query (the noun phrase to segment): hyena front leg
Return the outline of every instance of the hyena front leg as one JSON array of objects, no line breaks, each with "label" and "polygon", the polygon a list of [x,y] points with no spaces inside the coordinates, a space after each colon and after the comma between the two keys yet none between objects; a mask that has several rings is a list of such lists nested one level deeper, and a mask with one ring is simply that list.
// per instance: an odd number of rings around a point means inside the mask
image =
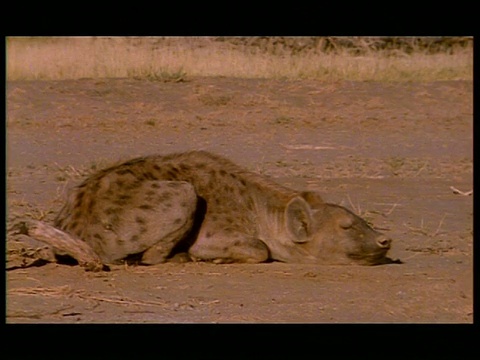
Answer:
[{"label": "hyena front leg", "polygon": [[244,233],[233,225],[221,227],[218,223],[218,219],[223,215],[215,214],[217,221],[212,221],[212,213],[206,215],[197,239],[194,244],[190,247],[189,252],[190,257],[196,261],[210,261],[216,263],[258,263],[267,261],[270,255],[269,250],[265,243],[251,235]]}]

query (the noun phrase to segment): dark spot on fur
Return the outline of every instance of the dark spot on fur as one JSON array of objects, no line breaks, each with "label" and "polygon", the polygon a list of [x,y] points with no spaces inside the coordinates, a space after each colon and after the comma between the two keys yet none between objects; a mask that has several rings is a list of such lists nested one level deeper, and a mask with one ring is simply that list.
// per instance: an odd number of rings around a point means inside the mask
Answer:
[{"label": "dark spot on fur", "polygon": [[153,188],[160,188],[160,184],[156,183],[152,183],[151,186]]},{"label": "dark spot on fur", "polygon": [[96,233],[94,235],[93,233],[93,238],[97,239],[102,240],[102,238],[100,234]]},{"label": "dark spot on fur", "polygon": [[164,192],[159,195],[157,200],[158,202],[159,203],[173,199],[172,198],[172,193],[170,192]]},{"label": "dark spot on fur", "polygon": [[132,190],[137,188],[141,186],[143,182],[141,182],[143,181],[138,179],[132,182],[131,182],[127,185],[125,187],[126,190]]},{"label": "dark spot on fur", "polygon": [[123,186],[125,183],[125,181],[119,178],[115,181],[115,184],[119,187],[123,187]]},{"label": "dark spot on fur", "polygon": [[168,178],[174,180],[178,179],[177,178],[177,174],[171,170],[168,170],[167,173]]},{"label": "dark spot on fur", "polygon": [[219,218],[215,215],[210,215],[212,216],[209,216],[212,221],[215,221]]},{"label": "dark spot on fur", "polygon": [[71,216],[72,219],[78,219],[82,218],[82,214],[81,209],[76,209]]},{"label": "dark spot on fur", "polygon": [[115,204],[120,206],[125,205],[128,203],[131,198],[131,196],[130,195],[122,194],[123,195],[119,195],[114,201]]},{"label": "dark spot on fur", "polygon": [[116,214],[120,213],[122,209],[117,207],[112,207],[105,209],[105,214],[109,215]]},{"label": "dark spot on fur", "polygon": [[149,190],[145,193],[147,196],[151,196],[155,194],[157,192],[153,190]]},{"label": "dark spot on fur", "polygon": [[107,191],[104,192],[104,196],[110,197],[114,195],[114,192],[112,188],[110,186]]},{"label": "dark spot on fur", "polygon": [[77,229],[78,225],[79,225],[77,221],[74,221],[70,223],[68,227],[71,231],[75,231]]},{"label": "dark spot on fur", "polygon": [[163,207],[166,209],[170,209],[172,207],[172,203],[166,202],[168,203],[163,203]]},{"label": "dark spot on fur", "polygon": [[76,207],[80,206],[80,205],[82,202],[83,196],[84,198],[85,193],[84,191],[80,191],[80,193],[79,191],[76,197],[76,202],[74,206]]},{"label": "dark spot on fur", "polygon": [[228,216],[226,218],[225,216],[225,221],[230,224],[232,224],[234,221],[234,219]]},{"label": "dark spot on fur", "polygon": [[88,213],[90,213],[91,214],[96,203],[94,199],[90,199],[89,203],[88,204]]},{"label": "dark spot on fur", "polygon": [[111,227],[118,225],[120,221],[120,218],[118,214],[111,214],[109,218]]},{"label": "dark spot on fur", "polygon": [[137,164],[142,164],[146,162],[146,158],[144,157],[138,157],[140,158],[135,158],[125,162],[121,165],[126,166],[128,166]]},{"label": "dark spot on fur", "polygon": [[99,190],[100,186],[100,182],[98,181],[96,181],[91,187],[91,191],[93,192],[97,192]]},{"label": "dark spot on fur", "polygon": [[156,164],[154,164],[153,167],[154,170],[159,171],[161,170],[160,166]]},{"label": "dark spot on fur", "polygon": [[142,224],[142,225],[146,223],[146,220],[143,218],[138,216],[137,215],[135,219],[136,223],[141,224]]},{"label": "dark spot on fur", "polygon": [[246,186],[246,180],[244,179],[240,179],[241,184],[244,186]]},{"label": "dark spot on fur", "polygon": [[224,171],[223,169],[219,171],[219,173],[221,176],[225,176],[227,174],[225,170]]},{"label": "dark spot on fur", "polygon": [[241,245],[241,241],[239,240],[235,240],[233,244],[234,246],[238,246]]},{"label": "dark spot on fur", "polygon": [[144,205],[139,205],[141,206],[137,207],[143,210],[151,210],[154,208],[151,205],[147,204],[142,204]]},{"label": "dark spot on fur", "polygon": [[178,218],[176,219],[175,219],[173,223],[175,224],[179,224],[182,223],[182,218]]},{"label": "dark spot on fur", "polygon": [[87,183],[86,181],[85,181],[76,188],[81,189],[82,189],[86,187]]},{"label": "dark spot on fur", "polygon": [[[135,175],[135,173],[129,168],[124,168],[120,169],[114,172],[118,175],[124,175],[128,174]],[[128,163],[123,164],[126,165],[128,165]]]},{"label": "dark spot on fur", "polygon": [[130,239],[131,242],[137,242],[139,239],[139,235],[133,235]]},{"label": "dark spot on fur", "polygon": [[185,164],[180,164],[179,166],[182,171],[186,171],[185,172],[190,170],[190,166],[189,166]]},{"label": "dark spot on fur", "polygon": [[143,178],[149,180],[155,180],[157,179],[153,174],[152,172],[148,172],[148,171],[143,173]]},{"label": "dark spot on fur", "polygon": [[208,231],[207,231],[205,235],[207,237],[205,238],[209,238],[214,234],[212,232]]},{"label": "dark spot on fur", "polygon": [[148,230],[146,227],[142,226],[141,228],[140,226],[139,232],[140,230],[140,234],[143,234],[147,232]]}]

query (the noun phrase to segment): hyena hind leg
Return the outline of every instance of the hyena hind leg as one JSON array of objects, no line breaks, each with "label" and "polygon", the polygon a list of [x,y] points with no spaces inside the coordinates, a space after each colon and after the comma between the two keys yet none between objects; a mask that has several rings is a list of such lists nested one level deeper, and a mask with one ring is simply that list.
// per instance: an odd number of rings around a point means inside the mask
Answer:
[{"label": "hyena hind leg", "polygon": [[194,188],[190,183],[177,181],[148,181],[142,186],[142,191],[133,198],[131,207],[126,206],[120,217],[120,223],[117,228],[114,227],[115,232],[110,234],[110,238],[105,237],[105,242],[102,249],[103,257],[113,260],[120,260],[126,256],[133,255],[143,264],[150,265],[166,262],[172,251],[191,231],[194,223],[198,200]]}]

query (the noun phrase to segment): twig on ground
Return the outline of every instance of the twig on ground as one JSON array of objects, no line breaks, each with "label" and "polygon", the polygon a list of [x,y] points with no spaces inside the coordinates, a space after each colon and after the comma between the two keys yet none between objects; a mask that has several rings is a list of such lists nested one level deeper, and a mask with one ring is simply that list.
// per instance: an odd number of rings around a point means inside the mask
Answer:
[{"label": "twig on ground", "polygon": [[450,188],[453,192],[455,194],[459,194],[465,196],[469,196],[473,194],[473,190],[472,190],[465,192],[461,191],[458,189],[452,186],[450,186]]},{"label": "twig on ground", "polygon": [[385,216],[389,216],[399,204],[397,203],[395,203],[389,211],[385,213]]},{"label": "twig on ground", "polygon": [[435,237],[438,233],[439,232],[443,222],[446,216],[446,213],[445,213],[440,222],[436,230],[433,234],[432,237]]},{"label": "twig on ground", "polygon": [[422,166],[413,177],[417,177],[425,168],[428,162],[429,161],[425,161],[425,162]]},{"label": "twig on ground", "polygon": [[286,149],[291,150],[332,150],[336,149],[335,147],[327,146],[317,146],[305,144],[306,145],[289,145],[279,144]]},{"label": "twig on ground", "polygon": [[14,235],[21,234],[29,236],[37,240],[47,244],[67,254],[77,260],[80,266],[82,266],[88,271],[100,271],[106,268],[99,257],[88,244],[72,235],[66,233],[40,221],[29,219],[24,219],[15,223],[9,230],[9,234]]},{"label": "twig on ground", "polygon": [[409,229],[410,231],[419,233],[426,236],[429,236],[428,232],[423,228],[423,220],[422,218],[421,227],[419,228],[412,227],[404,223],[403,225]]},{"label": "twig on ground", "polygon": [[359,204],[358,206],[358,210],[357,208],[353,203],[349,195],[347,193],[347,197],[352,208],[359,217],[361,214],[361,209]]},{"label": "twig on ground", "polygon": [[421,222],[421,223],[419,228],[412,227],[408,225],[405,222],[403,225],[413,232],[416,232],[429,237],[434,237],[439,234],[440,230],[440,229],[447,214],[444,214],[444,215],[440,221],[438,226],[436,230],[433,233],[427,229],[424,228],[424,222],[422,217]]},{"label": "twig on ground", "polygon": [[118,298],[92,295],[88,294],[81,290],[73,290],[70,286],[67,285],[51,288],[34,287],[28,288],[19,288],[8,290],[8,294],[13,295],[39,296],[46,297],[53,297],[70,296],[74,295],[79,298],[89,300],[112,303],[123,305],[147,305],[164,306],[168,303],[161,301],[151,301],[135,300],[122,297]]}]

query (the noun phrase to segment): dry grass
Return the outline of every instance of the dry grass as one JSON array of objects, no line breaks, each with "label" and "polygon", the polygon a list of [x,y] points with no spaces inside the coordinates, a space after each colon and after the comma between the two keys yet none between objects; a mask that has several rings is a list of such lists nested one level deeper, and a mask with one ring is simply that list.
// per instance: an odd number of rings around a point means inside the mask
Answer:
[{"label": "dry grass", "polygon": [[216,41],[212,38],[205,37],[201,38],[97,38],[87,37],[65,38],[24,38],[12,37],[7,39],[7,80],[103,78],[145,78],[154,81],[183,81],[190,76],[221,76],[247,78],[315,79],[331,81],[342,80],[371,81],[400,81],[469,80],[473,79],[473,49],[470,47],[458,49],[449,54],[445,52],[430,54],[420,49],[410,54],[399,51],[397,55],[387,54],[381,51],[369,51],[361,55],[353,55],[348,50],[326,53],[317,51],[286,54],[278,54],[267,51],[252,51],[247,47],[238,47],[227,41]]},{"label": "dry grass", "polygon": [[440,221],[438,226],[434,232],[430,229],[429,229],[424,226],[424,220],[422,216],[420,227],[414,227],[410,226],[405,223],[404,222],[404,226],[408,228],[409,230],[413,232],[422,234],[422,235],[434,238],[435,237],[439,234],[444,220],[447,214],[444,214],[441,220]]}]

